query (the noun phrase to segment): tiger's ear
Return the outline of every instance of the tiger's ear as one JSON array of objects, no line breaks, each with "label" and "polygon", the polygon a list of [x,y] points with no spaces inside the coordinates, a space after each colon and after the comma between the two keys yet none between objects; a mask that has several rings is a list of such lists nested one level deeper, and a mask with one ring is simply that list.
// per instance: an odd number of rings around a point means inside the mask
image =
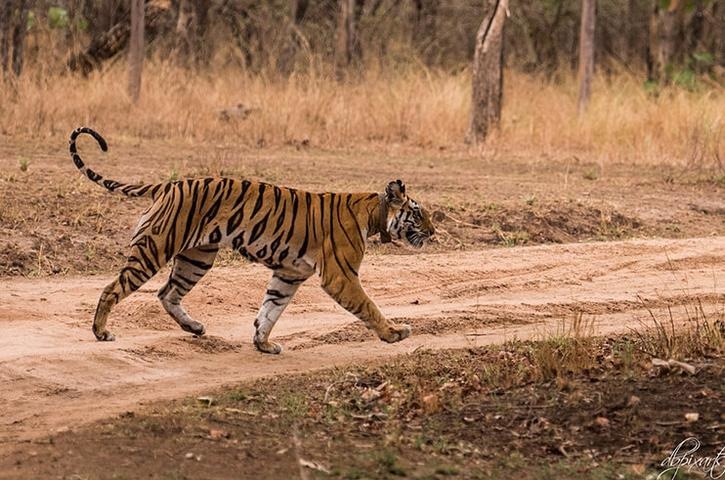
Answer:
[{"label": "tiger's ear", "polygon": [[387,203],[393,208],[400,208],[404,205],[407,200],[407,197],[405,193],[405,186],[403,182],[399,179],[395,181],[391,181],[386,187],[385,192],[385,196]]}]

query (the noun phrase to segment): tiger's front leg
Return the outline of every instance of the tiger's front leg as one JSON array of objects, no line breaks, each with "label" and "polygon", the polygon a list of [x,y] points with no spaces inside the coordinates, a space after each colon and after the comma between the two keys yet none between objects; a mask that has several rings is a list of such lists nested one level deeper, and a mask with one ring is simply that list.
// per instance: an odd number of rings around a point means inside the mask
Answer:
[{"label": "tiger's front leg", "polygon": [[257,315],[254,325],[256,330],[253,340],[255,347],[260,351],[265,353],[278,354],[283,350],[279,344],[269,341],[269,336],[272,329],[282,313],[292,299],[301,284],[305,281],[307,277],[301,278],[287,277],[275,272],[270,281],[267,288],[262,305]]},{"label": "tiger's front leg", "polygon": [[361,285],[357,276],[351,278],[338,275],[323,281],[322,287],[335,301],[348,311],[364,322],[366,327],[374,330],[380,339],[389,343],[398,342],[410,336],[412,328],[405,324],[395,324],[386,319],[377,306],[368,296]]}]

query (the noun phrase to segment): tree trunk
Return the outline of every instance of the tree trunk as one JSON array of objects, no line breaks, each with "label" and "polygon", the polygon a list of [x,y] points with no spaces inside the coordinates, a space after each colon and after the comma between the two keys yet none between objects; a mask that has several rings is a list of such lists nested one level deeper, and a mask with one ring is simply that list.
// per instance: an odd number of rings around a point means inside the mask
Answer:
[{"label": "tree trunk", "polygon": [[650,20],[649,31],[648,62],[648,80],[660,83],[668,83],[671,78],[672,68],[675,57],[678,36],[681,30],[681,0],[653,0],[654,4]]},{"label": "tree trunk", "polygon": [[195,65],[208,59],[209,57],[205,47],[203,39],[206,32],[211,2],[208,0],[179,0],[178,14],[176,26],[176,50],[178,62],[185,66]]},{"label": "tree trunk", "polygon": [[591,84],[594,68],[594,49],[596,13],[596,0],[582,0],[582,6],[579,49],[579,72],[578,70],[579,86],[578,111],[580,116],[584,113],[589,102],[591,91]]},{"label": "tree trunk", "polygon": [[286,43],[277,60],[277,71],[282,75],[286,77],[290,75],[294,69],[295,57],[299,47],[299,41],[297,37],[300,25],[304,18],[309,4],[309,0],[296,0],[292,19],[288,28],[288,36]]},{"label": "tree trunk", "polygon": [[430,47],[436,43],[436,25],[439,6],[439,0],[413,0],[414,8],[414,12],[412,18],[412,44],[418,51],[427,63],[431,63],[433,55]]},{"label": "tree trunk", "polygon": [[11,29],[12,25],[11,19],[12,5],[12,0],[0,0],[0,69],[4,73],[8,71],[9,65]]},{"label": "tree trunk", "polygon": [[20,75],[22,71],[24,60],[24,50],[30,4],[30,0],[0,0],[0,68],[6,74],[11,70],[16,77]]},{"label": "tree trunk", "polygon": [[484,141],[490,130],[498,126],[500,121],[502,98],[503,74],[503,36],[505,21],[508,14],[508,0],[491,0],[491,13],[483,19],[476,36],[476,45],[472,69],[472,101],[469,127],[466,137],[466,142],[475,144]]},{"label": "tree trunk", "polygon": [[188,59],[191,50],[190,39],[190,35],[189,31],[191,26],[193,13],[191,2],[188,0],[180,0],[179,4],[177,21],[175,35],[176,33],[176,50],[177,60],[183,63]]},{"label": "tree trunk", "polygon": [[17,3],[17,18],[13,33],[13,44],[12,67],[14,73],[16,77],[21,75],[24,59],[24,47],[27,28],[29,9],[30,5],[28,0],[19,0]]},{"label": "tree trunk", "polygon": [[337,33],[336,62],[336,69],[338,78],[343,77],[347,69],[352,63],[360,60],[362,56],[362,51],[357,32],[357,23],[362,13],[363,1],[359,0],[339,0],[339,7]]},{"label": "tree trunk", "polygon": [[135,104],[138,100],[140,95],[144,54],[144,19],[145,15],[144,0],[131,0],[131,20],[128,61],[128,83],[129,95]]}]

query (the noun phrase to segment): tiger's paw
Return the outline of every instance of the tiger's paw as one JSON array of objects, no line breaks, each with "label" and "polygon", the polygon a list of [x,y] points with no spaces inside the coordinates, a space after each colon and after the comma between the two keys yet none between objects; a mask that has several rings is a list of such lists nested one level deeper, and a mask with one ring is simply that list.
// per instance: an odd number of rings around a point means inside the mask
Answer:
[{"label": "tiger's paw", "polygon": [[410,336],[411,332],[411,327],[405,324],[395,325],[391,326],[387,336],[381,336],[382,340],[389,343],[393,343],[398,342]]},{"label": "tiger's paw", "polygon": [[279,344],[272,342],[257,342],[255,339],[254,344],[257,349],[258,350],[263,353],[274,354],[279,354],[282,352],[282,348]]},{"label": "tiger's paw", "polygon": [[180,323],[181,328],[185,331],[193,334],[199,336],[203,336],[205,333],[205,327],[202,323],[195,321],[191,321],[187,323]]},{"label": "tiger's paw", "polygon": [[105,330],[99,333],[97,333],[94,327],[93,332],[95,336],[98,341],[103,341],[110,342],[115,341],[115,335],[110,332],[107,330]]}]

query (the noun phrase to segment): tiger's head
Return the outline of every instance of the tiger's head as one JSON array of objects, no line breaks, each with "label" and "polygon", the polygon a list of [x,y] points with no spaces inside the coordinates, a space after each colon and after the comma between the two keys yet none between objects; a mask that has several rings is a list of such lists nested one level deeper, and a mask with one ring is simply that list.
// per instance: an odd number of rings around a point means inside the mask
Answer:
[{"label": "tiger's head", "polygon": [[406,195],[405,185],[400,179],[389,183],[385,190],[385,200],[394,214],[388,221],[388,232],[392,240],[399,240],[404,238],[412,245],[417,248],[421,248],[426,240],[430,239],[436,231],[427,210],[414,200]]}]

